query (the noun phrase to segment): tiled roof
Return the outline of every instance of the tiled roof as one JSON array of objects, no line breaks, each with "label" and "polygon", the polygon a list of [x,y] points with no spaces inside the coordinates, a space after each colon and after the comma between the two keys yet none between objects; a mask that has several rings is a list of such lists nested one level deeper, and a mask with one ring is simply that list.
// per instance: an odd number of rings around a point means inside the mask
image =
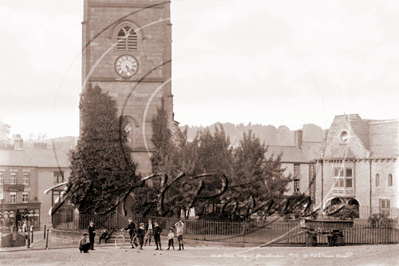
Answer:
[{"label": "tiled roof", "polygon": [[0,166],[18,166],[41,167],[69,167],[70,163],[68,156],[65,152],[58,150],[54,151],[49,149],[26,149],[22,150],[0,150]]},{"label": "tiled roof", "polygon": [[306,158],[306,157],[301,150],[300,150],[295,146],[285,146],[269,145],[269,148],[266,154],[265,153],[266,158],[270,158],[271,154],[273,153],[275,157],[279,155],[282,151],[283,153],[281,162],[300,163],[309,163],[310,160]]},{"label": "tiled roof", "polygon": [[308,160],[313,160],[317,158],[322,145],[322,142],[312,141],[303,141],[301,150],[305,156]]},{"label": "tiled roof", "polygon": [[389,156],[398,157],[399,151],[399,120],[391,120],[389,121],[371,121],[368,123],[369,127],[370,157],[387,157]]},{"label": "tiled roof", "polygon": [[352,150],[347,146],[343,147],[345,148],[339,147],[337,147],[330,158],[324,158],[327,159],[343,159],[341,158],[350,159],[355,159],[356,157]]},{"label": "tiled roof", "polygon": [[[398,157],[399,153],[399,120],[369,120],[363,119],[357,114],[352,114],[350,115],[340,115],[335,117],[328,131],[328,133],[322,144],[318,157],[320,158],[324,158],[324,153],[334,137],[337,131],[345,121],[349,124],[353,135],[355,135],[366,150],[370,152],[370,158],[387,158]],[[339,150],[332,155],[332,157],[339,156]]]}]

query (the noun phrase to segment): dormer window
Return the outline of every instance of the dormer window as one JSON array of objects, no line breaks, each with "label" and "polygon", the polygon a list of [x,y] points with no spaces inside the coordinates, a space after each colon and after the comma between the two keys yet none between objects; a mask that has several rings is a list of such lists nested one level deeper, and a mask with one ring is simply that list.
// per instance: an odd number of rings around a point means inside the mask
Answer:
[{"label": "dormer window", "polygon": [[133,51],[137,50],[137,35],[133,28],[128,26],[124,26],[126,27],[122,27],[118,33],[117,38],[117,51]]}]

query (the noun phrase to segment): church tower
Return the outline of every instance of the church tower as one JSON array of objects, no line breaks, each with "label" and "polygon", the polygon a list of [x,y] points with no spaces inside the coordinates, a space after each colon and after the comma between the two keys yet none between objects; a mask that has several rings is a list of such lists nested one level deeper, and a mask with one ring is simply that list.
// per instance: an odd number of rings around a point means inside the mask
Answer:
[{"label": "church tower", "polygon": [[132,160],[138,163],[137,173],[141,172],[143,177],[152,173],[149,157],[154,148],[151,141],[152,133],[151,121],[161,103],[162,97],[169,115],[170,126],[173,127],[173,96],[171,90],[171,38],[170,1],[160,0],[84,0],[84,20],[82,24],[82,91],[89,86],[99,86],[117,101],[119,115],[123,116],[124,121],[122,129],[128,132],[129,145],[132,149]]}]

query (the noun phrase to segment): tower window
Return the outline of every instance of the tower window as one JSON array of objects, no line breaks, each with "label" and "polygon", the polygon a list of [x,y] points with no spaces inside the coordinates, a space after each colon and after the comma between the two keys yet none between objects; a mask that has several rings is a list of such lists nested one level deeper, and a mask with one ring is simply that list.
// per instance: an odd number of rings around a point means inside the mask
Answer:
[{"label": "tower window", "polygon": [[133,28],[129,27],[125,26],[127,27],[122,27],[117,36],[117,50],[120,51],[132,51],[137,50],[137,35]]},{"label": "tower window", "polygon": [[134,142],[135,128],[135,124],[130,118],[126,117],[124,117],[122,125],[122,128],[125,134],[126,134],[126,138],[128,142],[128,143],[132,145],[131,147],[134,147]]}]

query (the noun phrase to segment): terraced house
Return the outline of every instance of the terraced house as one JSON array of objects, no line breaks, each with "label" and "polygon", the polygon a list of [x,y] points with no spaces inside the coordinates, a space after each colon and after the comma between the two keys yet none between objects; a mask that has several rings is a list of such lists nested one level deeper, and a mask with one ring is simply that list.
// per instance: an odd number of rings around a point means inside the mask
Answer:
[{"label": "terraced house", "polygon": [[369,120],[363,119],[357,114],[341,115],[335,117],[322,144],[317,160],[316,169],[316,205],[321,205],[322,199],[325,207],[331,204],[346,204],[359,206],[360,218],[367,218],[373,213],[384,213],[392,217],[397,217],[399,204],[399,184],[398,180],[399,168],[398,160],[399,152],[398,138],[399,126],[399,120]]},{"label": "terraced house", "polygon": [[68,155],[62,151],[47,149],[46,144],[41,143],[36,145],[33,149],[23,147],[23,140],[18,134],[14,136],[14,149],[6,149],[0,150],[0,198],[2,202],[0,209],[0,221],[1,225],[9,228],[19,228],[25,218],[38,231],[44,224],[48,225],[52,223],[52,219],[49,210],[53,204],[63,192],[65,188],[58,188],[45,196],[44,191],[56,184],[67,181],[70,173]]},{"label": "terraced house", "polygon": [[281,163],[282,167],[286,169],[284,173],[287,177],[290,173],[294,181],[288,184],[288,191],[284,194],[287,196],[303,194],[310,196],[313,202],[315,199],[315,188],[314,184],[315,172],[316,159],[318,155],[322,143],[317,141],[304,141],[302,129],[294,132],[294,146],[273,145],[269,145],[269,149],[265,155],[268,159],[273,154],[276,156],[282,153]]}]

